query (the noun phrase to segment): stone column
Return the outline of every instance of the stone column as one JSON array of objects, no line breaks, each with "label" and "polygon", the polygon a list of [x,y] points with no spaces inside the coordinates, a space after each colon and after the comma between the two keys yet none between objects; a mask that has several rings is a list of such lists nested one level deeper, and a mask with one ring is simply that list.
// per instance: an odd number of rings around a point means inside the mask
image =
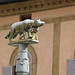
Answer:
[{"label": "stone column", "polygon": [[16,62],[16,74],[19,75],[27,75],[29,72],[29,62],[28,53],[28,49],[27,51],[28,44],[19,44],[19,48],[18,55]]}]

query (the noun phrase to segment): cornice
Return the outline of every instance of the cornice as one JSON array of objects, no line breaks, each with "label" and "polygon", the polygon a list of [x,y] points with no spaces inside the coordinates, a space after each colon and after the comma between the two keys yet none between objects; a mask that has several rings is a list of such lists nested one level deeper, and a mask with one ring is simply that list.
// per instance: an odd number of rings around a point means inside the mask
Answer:
[{"label": "cornice", "polygon": [[66,7],[75,6],[75,0],[36,0],[38,1],[31,0],[33,1],[22,2],[12,3],[10,4],[0,5],[0,17],[7,16],[16,15],[17,14],[21,15],[22,14],[23,15],[24,13],[24,15],[33,13],[34,12],[42,11],[54,9]]}]

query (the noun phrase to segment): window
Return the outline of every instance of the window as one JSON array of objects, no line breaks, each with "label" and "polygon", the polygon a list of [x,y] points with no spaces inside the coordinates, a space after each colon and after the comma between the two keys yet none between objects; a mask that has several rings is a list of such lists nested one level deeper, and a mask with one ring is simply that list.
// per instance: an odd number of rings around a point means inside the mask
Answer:
[{"label": "window", "polygon": [[31,14],[27,15],[21,15],[20,17],[20,21],[22,21],[26,19],[31,19]]}]

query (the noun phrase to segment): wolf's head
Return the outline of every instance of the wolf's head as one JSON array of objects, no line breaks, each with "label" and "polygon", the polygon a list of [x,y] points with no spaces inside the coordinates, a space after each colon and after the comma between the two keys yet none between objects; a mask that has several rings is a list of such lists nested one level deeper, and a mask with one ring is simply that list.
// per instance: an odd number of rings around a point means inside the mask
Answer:
[{"label": "wolf's head", "polygon": [[40,18],[38,21],[37,17],[34,21],[34,26],[40,27],[44,25],[45,23],[45,22],[40,20]]}]

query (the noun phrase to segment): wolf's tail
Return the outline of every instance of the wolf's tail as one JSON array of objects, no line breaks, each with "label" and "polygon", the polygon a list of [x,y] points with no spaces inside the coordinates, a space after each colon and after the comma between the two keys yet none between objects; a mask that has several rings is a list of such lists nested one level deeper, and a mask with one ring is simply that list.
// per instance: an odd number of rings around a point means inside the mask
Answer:
[{"label": "wolf's tail", "polygon": [[8,39],[10,35],[10,31],[5,37],[7,39]]}]

